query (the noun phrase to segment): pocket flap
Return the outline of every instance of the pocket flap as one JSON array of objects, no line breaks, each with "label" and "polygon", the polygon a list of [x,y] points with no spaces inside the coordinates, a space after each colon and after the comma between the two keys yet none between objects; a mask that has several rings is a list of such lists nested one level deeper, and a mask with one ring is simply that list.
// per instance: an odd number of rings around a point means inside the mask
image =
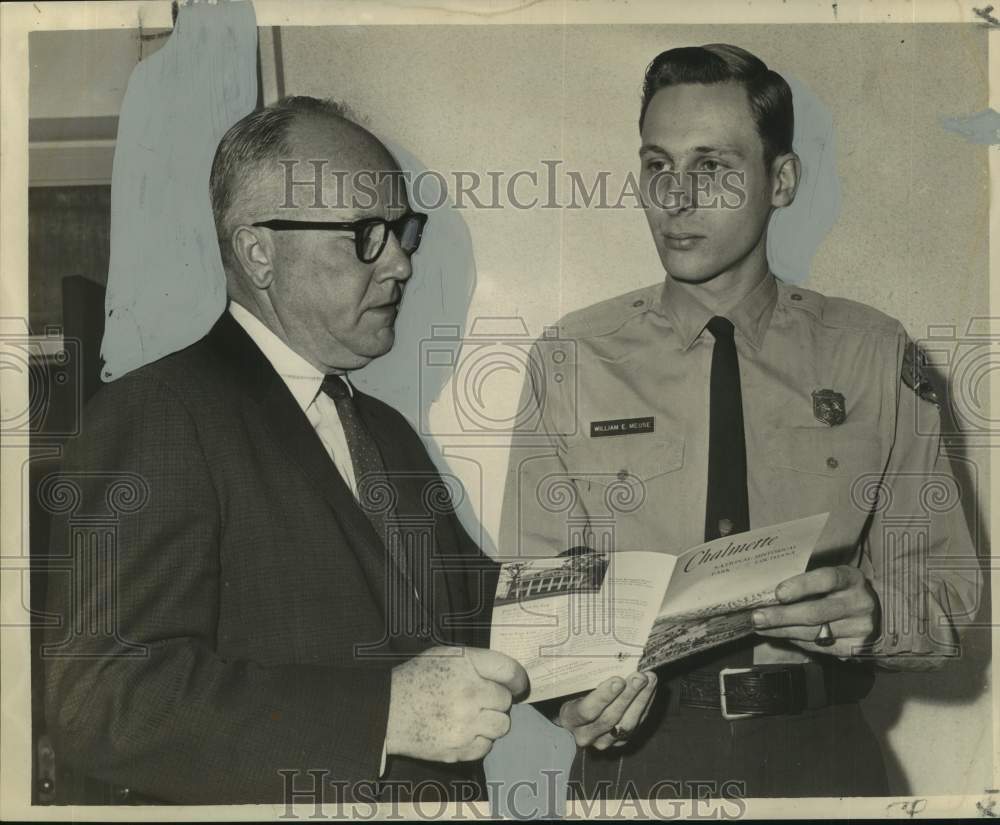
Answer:
[{"label": "pocket flap", "polygon": [[819,475],[832,476],[856,475],[881,463],[880,440],[869,430],[855,430],[840,427],[824,428],[784,428],[773,431],[767,438],[767,459],[772,467]]},{"label": "pocket flap", "polygon": [[683,467],[684,441],[680,438],[655,436],[651,434],[592,439],[587,439],[568,447],[564,455],[564,459],[567,469],[574,478],[604,485],[623,482],[630,483],[645,482],[667,473],[673,472]]}]

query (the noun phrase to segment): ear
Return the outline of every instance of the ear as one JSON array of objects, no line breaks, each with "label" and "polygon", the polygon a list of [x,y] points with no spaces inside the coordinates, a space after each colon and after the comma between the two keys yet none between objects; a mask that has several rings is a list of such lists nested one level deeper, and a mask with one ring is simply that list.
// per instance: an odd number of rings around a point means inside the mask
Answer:
[{"label": "ear", "polygon": [[787,153],[776,157],[772,165],[772,177],[773,185],[771,203],[773,207],[784,207],[790,205],[794,199],[800,179],[801,171],[800,159],[793,153]]},{"label": "ear", "polygon": [[274,279],[274,256],[273,239],[266,230],[244,225],[236,227],[231,239],[233,252],[248,280],[256,289],[267,289]]}]

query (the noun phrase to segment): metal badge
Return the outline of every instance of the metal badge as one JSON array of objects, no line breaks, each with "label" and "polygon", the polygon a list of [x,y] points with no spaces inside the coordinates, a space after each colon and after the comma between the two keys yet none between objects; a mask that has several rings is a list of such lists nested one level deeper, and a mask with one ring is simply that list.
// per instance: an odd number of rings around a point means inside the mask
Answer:
[{"label": "metal badge", "polygon": [[830,389],[821,389],[812,392],[814,418],[830,426],[842,425],[846,418],[846,405],[844,396],[840,393]]}]

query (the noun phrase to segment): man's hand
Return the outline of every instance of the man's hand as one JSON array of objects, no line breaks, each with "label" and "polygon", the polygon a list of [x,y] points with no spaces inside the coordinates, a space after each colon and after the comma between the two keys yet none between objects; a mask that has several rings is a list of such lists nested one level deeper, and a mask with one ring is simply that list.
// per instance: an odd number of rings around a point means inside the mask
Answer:
[{"label": "man's hand", "polygon": [[522,666],[516,661],[501,653],[485,649],[438,646],[430,649],[393,669],[391,680],[391,695],[386,738],[386,753],[448,763],[482,759],[490,750],[495,740],[505,735],[510,727],[509,710],[514,697],[527,690],[528,678]]},{"label": "man's hand", "polygon": [[640,725],[647,715],[656,687],[656,674],[649,672],[644,674],[636,673],[625,679],[618,677],[610,678],[586,695],[564,703],[560,710],[558,724],[572,733],[578,747],[592,746],[599,750],[624,745],[626,739],[616,739],[610,732],[615,725],[626,734],[630,734]]},{"label": "man's hand", "polygon": [[[781,605],[757,609],[753,615],[754,628],[759,635],[785,639],[810,652],[832,654],[844,659],[854,655],[863,647],[870,644],[879,627],[880,617],[879,601],[869,582],[856,567],[842,565],[816,569],[788,579],[777,586],[776,595]],[[813,643],[823,623],[829,623],[836,643],[826,647]]]}]

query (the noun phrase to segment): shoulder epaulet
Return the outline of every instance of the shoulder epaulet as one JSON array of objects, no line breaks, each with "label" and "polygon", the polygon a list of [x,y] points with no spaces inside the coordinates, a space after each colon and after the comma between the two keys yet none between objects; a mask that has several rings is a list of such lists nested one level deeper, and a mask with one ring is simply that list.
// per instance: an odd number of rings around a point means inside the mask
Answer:
[{"label": "shoulder epaulet", "polygon": [[826,297],[824,301],[823,314],[823,322],[831,326],[843,327],[876,332],[887,335],[902,335],[902,328],[899,322],[890,316],[872,307],[852,300],[836,297]]},{"label": "shoulder epaulet", "polygon": [[789,309],[803,311],[808,313],[819,319],[822,315],[824,296],[816,292],[783,282],[778,280],[778,302]]},{"label": "shoulder epaulet", "polygon": [[663,289],[660,283],[626,293],[569,313],[559,321],[558,326],[561,336],[565,338],[582,338],[603,335],[615,331],[631,318],[648,311],[659,289]]},{"label": "shoulder epaulet", "polygon": [[826,296],[814,291],[791,285],[779,284],[779,301],[792,309],[800,309],[808,312],[827,326],[866,331],[886,335],[902,335],[902,328],[898,321],[882,312],[864,304],[844,298]]}]

